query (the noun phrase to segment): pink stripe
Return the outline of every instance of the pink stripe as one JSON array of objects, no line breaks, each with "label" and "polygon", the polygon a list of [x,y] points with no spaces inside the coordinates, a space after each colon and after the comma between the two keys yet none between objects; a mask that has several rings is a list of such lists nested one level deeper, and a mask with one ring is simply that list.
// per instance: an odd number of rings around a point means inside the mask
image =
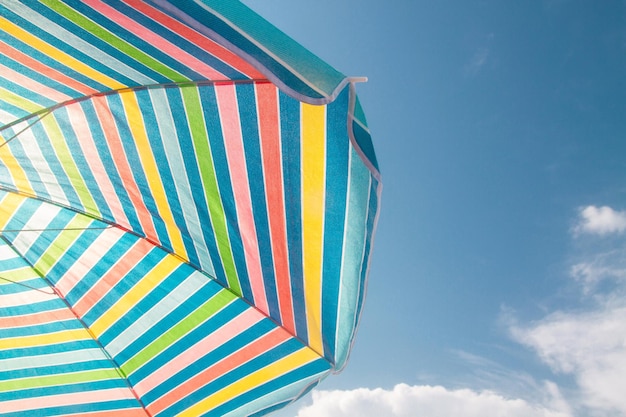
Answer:
[{"label": "pink stripe", "polygon": [[213,56],[218,59],[241,72],[247,76],[254,79],[265,79],[264,75],[238,55],[225,48],[217,43],[186,25],[143,2],[139,2],[130,0],[132,1],[125,1],[129,6],[158,22],[162,25]]},{"label": "pink stripe", "polygon": [[81,255],[63,275],[57,283],[56,287],[64,297],[86,276],[108,251],[122,236],[124,232],[116,228],[114,228],[101,233],[96,240],[90,244],[88,249],[84,251]]},{"label": "pink stripe", "polygon": [[33,398],[3,401],[1,409],[3,413],[14,412],[21,412],[29,410],[35,410],[44,408],[85,404],[119,400],[135,399],[130,390],[125,388],[115,388],[111,389],[63,394]]},{"label": "pink stripe", "polygon": [[265,313],[269,313],[265,290],[258,246],[258,242],[254,220],[246,166],[238,107],[234,85],[219,85],[215,88],[222,129],[238,217],[238,222],[244,248],[245,255],[255,306]]},{"label": "pink stripe", "polygon": [[252,309],[248,309],[216,331],[212,333],[176,357],[172,359],[165,365],[135,385],[134,388],[138,395],[142,396],[177,373],[195,362],[201,357],[222,345],[260,321],[262,317],[258,312]]},{"label": "pink stripe", "polygon": [[7,67],[0,64],[0,72],[2,76],[10,81],[36,93],[56,102],[63,102],[71,99],[71,97],[52,88],[46,86]]},{"label": "pink stripe", "polygon": [[118,196],[112,183],[109,174],[103,164],[89,127],[90,123],[87,119],[79,103],[67,106],[67,109],[72,125],[80,146],[90,170],[96,182],[106,201],[109,208],[113,215],[113,219],[106,220],[114,220],[116,224],[120,225],[130,230],[130,225]]},{"label": "pink stripe", "polygon": [[227,77],[180,48],[126,16],[118,11],[98,0],[85,0],[83,1],[102,14],[160,50],[202,75],[211,80],[225,80]]}]

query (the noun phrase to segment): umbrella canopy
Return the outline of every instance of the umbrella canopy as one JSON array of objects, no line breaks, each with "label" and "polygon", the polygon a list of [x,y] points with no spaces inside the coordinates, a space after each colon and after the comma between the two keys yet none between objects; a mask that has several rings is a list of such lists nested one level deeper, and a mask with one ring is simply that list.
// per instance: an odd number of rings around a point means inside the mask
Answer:
[{"label": "umbrella canopy", "polygon": [[336,71],[236,0],[115,1],[0,0],[0,415],[152,415],[262,415],[296,400],[329,374],[344,367],[359,320],[380,196],[380,178],[368,129],[351,79]]}]

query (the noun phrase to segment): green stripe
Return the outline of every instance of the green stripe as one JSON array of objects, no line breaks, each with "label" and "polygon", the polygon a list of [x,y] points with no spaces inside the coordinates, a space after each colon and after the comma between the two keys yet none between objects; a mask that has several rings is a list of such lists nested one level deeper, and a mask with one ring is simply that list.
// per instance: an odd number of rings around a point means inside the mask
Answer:
[{"label": "green stripe", "polygon": [[235,299],[232,294],[224,290],[216,294],[186,317],[143,349],[133,357],[119,367],[125,375],[130,375],[138,369],[142,367],[170,346],[204,322]]},{"label": "green stripe", "polygon": [[79,198],[82,206],[85,212],[101,217],[101,214],[97,204],[93,198],[86,183],[79,170],[75,162],[56,118],[43,118],[42,123],[57,157],[74,190]]},{"label": "green stripe", "polygon": [[[196,87],[182,87],[181,91],[185,105],[187,118],[193,141],[196,155],[203,155],[204,157],[197,159],[198,165],[204,188],[211,221],[216,239],[219,255],[224,268],[229,288],[238,295],[242,295],[241,287],[239,282],[232,251],[228,240],[229,233],[225,213],[220,194],[207,132],[198,90]],[[220,236],[225,237],[220,240]]]},{"label": "green stripe", "polygon": [[[68,249],[72,244],[83,232],[83,230],[67,230],[60,233],[49,245],[39,258],[34,265],[34,268],[40,272],[43,276],[47,275],[50,270],[65,254]],[[69,222],[66,228],[71,229],[85,229],[91,224],[93,220],[85,216],[77,214],[71,222]]]},{"label": "green stripe", "polygon": [[8,392],[26,389],[65,385],[115,379],[120,379],[120,376],[115,369],[102,369],[98,370],[61,374],[20,379],[15,379],[4,381],[0,381],[0,392]]},{"label": "green stripe", "polygon": [[175,82],[182,82],[190,80],[139,49],[87,18],[68,6],[57,0],[41,0],[47,6],[74,23],[103,41],[108,43],[117,49],[138,62],[169,79]]}]

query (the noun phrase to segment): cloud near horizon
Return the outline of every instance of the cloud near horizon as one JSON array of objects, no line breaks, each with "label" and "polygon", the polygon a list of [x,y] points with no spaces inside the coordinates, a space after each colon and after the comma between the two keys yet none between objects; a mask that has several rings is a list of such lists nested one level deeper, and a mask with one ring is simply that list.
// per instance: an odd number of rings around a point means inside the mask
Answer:
[{"label": "cloud near horizon", "polygon": [[[313,391],[313,404],[300,408],[297,417],[382,417],[450,417],[454,416],[471,417],[572,417],[567,409],[557,409],[543,405],[532,404],[522,399],[509,399],[491,391],[476,391],[469,389],[450,390],[440,386],[412,386],[405,384],[398,384],[392,390],[362,388],[351,390]],[[563,404],[555,384],[547,383],[546,390],[554,399],[555,404]]]}]

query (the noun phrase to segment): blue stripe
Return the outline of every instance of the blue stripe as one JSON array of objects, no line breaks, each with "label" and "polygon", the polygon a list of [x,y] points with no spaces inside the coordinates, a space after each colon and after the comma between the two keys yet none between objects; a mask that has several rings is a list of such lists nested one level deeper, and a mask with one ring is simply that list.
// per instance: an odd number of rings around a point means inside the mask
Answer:
[{"label": "blue stripe", "polygon": [[258,129],[257,106],[254,85],[238,85],[236,89],[241,123],[250,194],[258,244],[265,291],[270,315],[276,322],[281,323],[281,318],[277,290],[274,266],[267,208],[262,156]]},{"label": "blue stripe", "polygon": [[9,309],[7,308],[0,309],[0,317],[17,317],[22,315],[26,315],[30,314],[56,310],[66,308],[65,304],[59,299],[54,299],[46,301],[40,302],[35,303],[35,302],[22,306],[14,306]]},{"label": "blue stripe", "polygon": [[[101,411],[116,410],[120,410],[120,413],[136,408],[141,408],[137,401],[133,399],[127,400],[120,400],[104,402],[96,402],[92,403],[67,406],[52,407],[40,409],[38,409],[32,412],[38,417],[47,417],[62,416]],[[24,411],[17,411],[19,412],[1,413],[0,411],[0,417],[24,417]]]},{"label": "blue stripe", "polygon": [[27,326],[14,328],[4,328],[0,329],[0,338],[23,337],[42,335],[68,330],[85,329],[77,319],[68,319],[70,320],[57,321],[49,323],[43,323],[31,326]]},{"label": "blue stripe", "polygon": [[284,186],[284,195],[286,218],[286,229],[289,253],[289,263],[295,323],[297,336],[306,342],[308,339],[303,282],[303,271],[301,201],[301,160],[300,137],[300,103],[280,91],[279,97],[281,120],[281,132]]},{"label": "blue stripe", "polygon": [[[51,293],[51,289],[47,283],[42,279],[38,277],[32,279],[26,280],[21,280],[17,283],[10,283],[7,281],[0,275],[0,294],[4,295],[15,294],[32,291],[34,289],[43,290],[44,292]],[[0,263],[0,270],[9,272],[12,268],[5,268],[5,266]],[[35,272],[31,269],[34,276]]]},{"label": "blue stripe", "polygon": [[[63,364],[57,364],[49,366],[44,366],[33,368],[17,369],[9,371],[0,372],[0,381],[6,381],[11,379],[32,378],[54,375],[59,375],[84,371],[88,371],[102,369],[102,370],[111,369],[112,364],[110,360],[103,359],[97,360],[93,359],[88,361]],[[14,394],[10,394],[7,399],[11,399]],[[4,400],[0,396],[0,402]]]},{"label": "blue stripe", "polygon": [[355,122],[352,122],[352,126],[353,134],[359,148],[362,152],[364,157],[368,160],[377,171],[379,170],[378,163],[374,150],[372,140],[370,135],[362,126]]},{"label": "blue stripe", "polygon": [[359,293],[355,324],[355,328],[358,327],[361,315],[365,293],[365,288],[367,276],[367,267],[369,264],[369,260],[371,253],[372,245],[372,241],[377,213],[379,204],[377,191],[380,185],[376,179],[372,178],[372,184],[370,190],[370,197],[368,209],[367,226],[367,234],[366,243],[359,285]]},{"label": "blue stripe", "polygon": [[21,358],[23,357],[47,355],[48,354],[75,351],[87,349],[99,349],[99,347],[95,341],[91,340],[83,340],[81,341],[75,341],[67,342],[51,345],[29,347],[27,348],[20,348],[5,350],[0,350],[0,360],[7,359]]}]

